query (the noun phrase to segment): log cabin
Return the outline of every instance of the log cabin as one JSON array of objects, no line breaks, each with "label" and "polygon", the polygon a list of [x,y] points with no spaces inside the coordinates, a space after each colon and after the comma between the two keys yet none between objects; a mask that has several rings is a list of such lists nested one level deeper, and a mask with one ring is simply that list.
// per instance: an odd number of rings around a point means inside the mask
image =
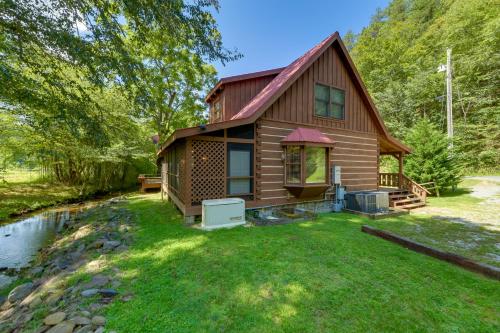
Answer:
[{"label": "log cabin", "polygon": [[[202,200],[233,197],[244,198],[248,209],[261,207],[330,200],[332,168],[339,165],[342,169],[341,180],[347,191],[377,190],[383,187],[391,187],[391,205],[411,208],[421,205],[426,193],[402,173],[404,155],[410,153],[410,149],[390,135],[337,31],[286,67],[223,78],[211,89],[205,100],[209,107],[209,123],[190,128],[177,129],[161,146],[157,156],[162,164],[162,193],[179,208],[187,219],[201,214]],[[399,160],[399,172],[392,174],[379,173],[379,161],[382,154],[392,155]]]}]

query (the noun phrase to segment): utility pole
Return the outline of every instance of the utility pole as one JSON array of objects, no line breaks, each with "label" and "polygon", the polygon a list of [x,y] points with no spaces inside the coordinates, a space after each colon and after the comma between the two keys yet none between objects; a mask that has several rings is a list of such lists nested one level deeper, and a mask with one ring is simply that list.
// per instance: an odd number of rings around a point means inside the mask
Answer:
[{"label": "utility pole", "polygon": [[446,77],[446,81],[447,101],[446,105],[447,113],[447,131],[448,137],[450,141],[450,147],[453,148],[453,123],[452,100],[452,76],[451,55],[452,51],[451,48],[448,48],[447,51]]},{"label": "utility pole", "polygon": [[438,72],[446,72],[446,100],[447,122],[447,135],[450,141],[450,148],[453,148],[453,123],[452,100],[452,76],[451,55],[452,51],[450,47],[447,50],[447,61],[446,65],[440,65],[438,68]]}]

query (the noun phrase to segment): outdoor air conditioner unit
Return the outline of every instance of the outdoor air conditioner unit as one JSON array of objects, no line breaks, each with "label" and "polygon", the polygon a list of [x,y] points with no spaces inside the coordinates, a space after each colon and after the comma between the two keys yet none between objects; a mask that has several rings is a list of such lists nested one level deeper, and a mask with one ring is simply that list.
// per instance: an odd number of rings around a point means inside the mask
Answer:
[{"label": "outdoor air conditioner unit", "polygon": [[202,221],[201,228],[207,230],[211,230],[219,228],[227,228],[245,224],[245,200],[238,198],[229,198],[227,199],[222,199],[206,200],[202,201]]},{"label": "outdoor air conditioner unit", "polygon": [[366,213],[376,213],[385,212],[389,210],[389,198],[387,192],[374,192],[352,192],[346,194],[346,205],[348,210],[358,211]]}]

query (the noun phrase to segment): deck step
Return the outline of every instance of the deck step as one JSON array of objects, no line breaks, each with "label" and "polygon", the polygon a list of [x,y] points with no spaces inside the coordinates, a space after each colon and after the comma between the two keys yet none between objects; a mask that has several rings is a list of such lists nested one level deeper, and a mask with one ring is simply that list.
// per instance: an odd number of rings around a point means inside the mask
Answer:
[{"label": "deck step", "polygon": [[422,207],[425,206],[425,203],[421,201],[420,202],[412,204],[405,205],[399,206],[396,207],[399,209],[403,209],[410,210],[416,208]]},{"label": "deck step", "polygon": [[417,196],[413,194],[399,194],[397,195],[390,195],[389,198],[391,200],[397,200],[409,198],[413,198]]},{"label": "deck step", "polygon": [[410,198],[399,200],[394,201],[394,204],[395,206],[409,204],[414,203],[421,202],[421,199],[417,197],[412,197],[414,198]]},{"label": "deck step", "polygon": [[402,189],[403,190],[394,190],[388,191],[389,195],[395,195],[410,194],[410,192],[406,190]]}]

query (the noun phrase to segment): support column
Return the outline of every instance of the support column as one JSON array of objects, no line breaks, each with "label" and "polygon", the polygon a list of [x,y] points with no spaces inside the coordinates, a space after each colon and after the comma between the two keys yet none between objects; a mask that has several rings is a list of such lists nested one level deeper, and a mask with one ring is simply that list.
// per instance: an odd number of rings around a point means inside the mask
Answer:
[{"label": "support column", "polygon": [[403,153],[401,152],[399,153],[398,154],[399,169],[398,176],[398,185],[401,190],[403,183]]}]

